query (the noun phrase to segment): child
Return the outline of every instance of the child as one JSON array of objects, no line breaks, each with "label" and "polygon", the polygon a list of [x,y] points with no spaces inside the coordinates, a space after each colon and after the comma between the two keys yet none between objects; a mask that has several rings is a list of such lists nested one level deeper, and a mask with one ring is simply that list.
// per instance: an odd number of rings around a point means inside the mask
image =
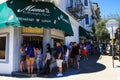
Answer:
[{"label": "child", "polygon": [[87,59],[88,61],[87,54],[88,52],[86,44],[85,43],[82,47],[82,54],[84,58],[84,60]]}]

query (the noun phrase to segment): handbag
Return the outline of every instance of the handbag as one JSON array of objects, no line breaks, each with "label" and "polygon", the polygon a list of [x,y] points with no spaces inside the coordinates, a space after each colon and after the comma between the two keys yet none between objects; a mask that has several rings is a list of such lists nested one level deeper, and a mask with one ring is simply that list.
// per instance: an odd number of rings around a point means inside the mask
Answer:
[{"label": "handbag", "polygon": [[27,54],[26,59],[29,59],[30,57],[30,55],[28,55]]}]

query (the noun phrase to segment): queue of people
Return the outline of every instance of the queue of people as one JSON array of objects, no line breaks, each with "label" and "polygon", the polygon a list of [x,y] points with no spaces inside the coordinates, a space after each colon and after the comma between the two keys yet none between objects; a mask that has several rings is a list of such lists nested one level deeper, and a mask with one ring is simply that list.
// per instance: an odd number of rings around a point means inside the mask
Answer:
[{"label": "queue of people", "polygon": [[[20,71],[23,72],[26,68],[26,64],[27,66],[27,68],[28,74],[32,74],[33,73],[35,68],[37,69],[37,72],[40,73],[45,74],[43,75],[48,75],[50,73],[50,69],[51,61],[53,60],[52,57],[54,56],[56,63],[56,64],[58,68],[58,74],[57,72],[56,76],[63,76],[63,65],[65,65],[65,70],[67,71],[71,66],[76,69],[80,69],[80,61],[81,56],[82,56],[84,60],[88,60],[88,56],[92,54],[93,48],[92,49],[92,44],[88,43],[78,44],[76,42],[72,42],[68,45],[63,45],[59,42],[56,42],[54,47],[55,48],[51,49],[50,44],[46,44],[46,50],[45,57],[44,59],[44,54],[42,52],[42,48],[37,47],[39,46],[34,46],[32,43],[32,42],[27,43],[29,44],[23,45],[22,46],[20,49],[21,58],[20,59]],[[36,67],[35,66],[36,64]]]}]

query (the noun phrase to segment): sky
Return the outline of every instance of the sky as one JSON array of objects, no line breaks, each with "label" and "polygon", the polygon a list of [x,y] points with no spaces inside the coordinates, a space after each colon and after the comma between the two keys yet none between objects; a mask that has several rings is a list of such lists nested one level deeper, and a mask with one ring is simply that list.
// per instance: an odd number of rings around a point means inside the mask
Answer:
[{"label": "sky", "polygon": [[116,14],[120,15],[120,0],[90,0],[93,2],[99,3],[98,4],[100,8],[101,14],[102,19],[103,18],[111,14]]}]

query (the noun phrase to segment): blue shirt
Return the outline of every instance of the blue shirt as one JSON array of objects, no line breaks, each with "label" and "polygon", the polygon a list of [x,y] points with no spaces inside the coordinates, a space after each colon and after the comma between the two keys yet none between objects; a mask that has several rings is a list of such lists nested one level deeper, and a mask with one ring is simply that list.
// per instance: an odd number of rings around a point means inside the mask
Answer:
[{"label": "blue shirt", "polygon": [[90,44],[86,44],[87,48],[87,50],[91,50],[91,45]]},{"label": "blue shirt", "polygon": [[54,48],[56,49],[56,59],[58,59],[58,55],[61,54],[61,58],[59,59],[63,59],[62,53],[63,53],[62,47],[58,47]]},{"label": "blue shirt", "polygon": [[35,57],[34,52],[34,47],[32,46],[28,46],[27,49],[27,55],[30,55],[30,57]]}]

